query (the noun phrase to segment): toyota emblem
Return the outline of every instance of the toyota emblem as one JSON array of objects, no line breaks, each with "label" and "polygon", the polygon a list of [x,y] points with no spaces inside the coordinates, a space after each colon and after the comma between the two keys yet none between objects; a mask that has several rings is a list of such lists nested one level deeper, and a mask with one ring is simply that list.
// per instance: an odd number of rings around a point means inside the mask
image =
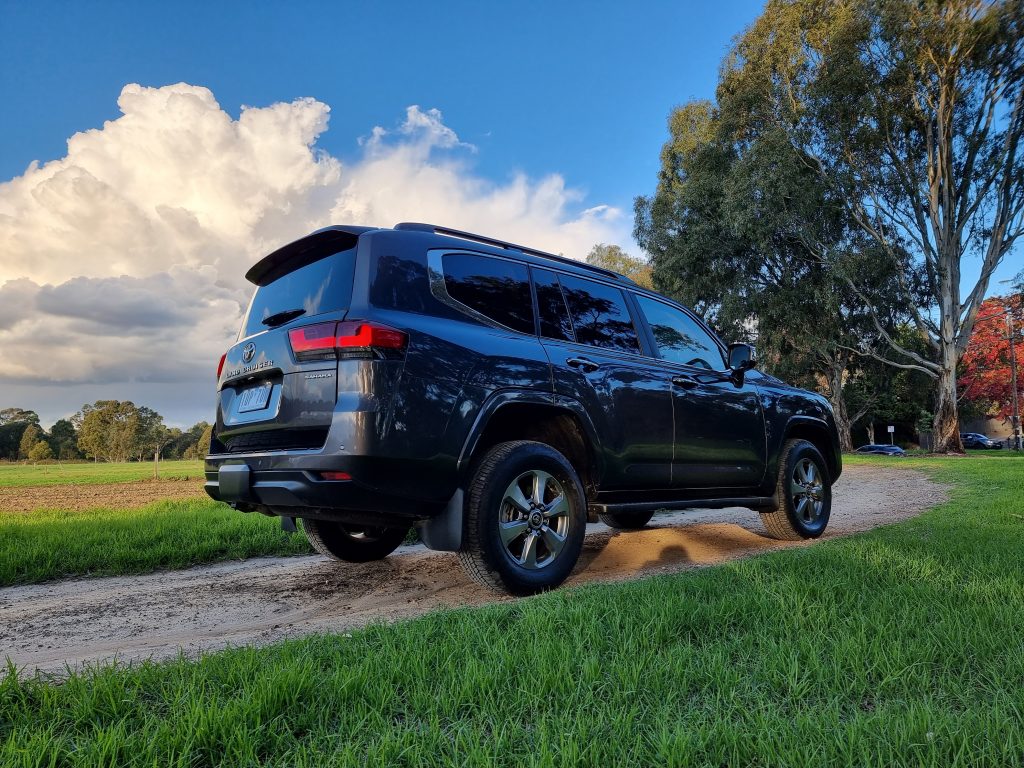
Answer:
[{"label": "toyota emblem", "polygon": [[251,362],[255,355],[256,347],[254,343],[250,342],[244,346],[242,353],[242,359],[243,363],[247,363]]}]

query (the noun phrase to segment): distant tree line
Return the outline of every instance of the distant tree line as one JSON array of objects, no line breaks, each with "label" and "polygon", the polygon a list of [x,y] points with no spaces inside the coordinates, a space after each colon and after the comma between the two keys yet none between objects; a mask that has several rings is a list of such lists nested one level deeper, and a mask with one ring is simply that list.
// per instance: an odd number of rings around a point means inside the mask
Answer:
[{"label": "distant tree line", "polygon": [[150,459],[158,453],[162,459],[200,458],[206,455],[213,426],[202,420],[186,430],[165,427],[161,414],[145,406],[137,406],[131,401],[101,400],[85,406],[69,419],[60,419],[47,431],[42,429],[38,415],[33,411],[16,407],[0,408],[0,459],[33,461],[90,459],[107,462],[139,461]]}]

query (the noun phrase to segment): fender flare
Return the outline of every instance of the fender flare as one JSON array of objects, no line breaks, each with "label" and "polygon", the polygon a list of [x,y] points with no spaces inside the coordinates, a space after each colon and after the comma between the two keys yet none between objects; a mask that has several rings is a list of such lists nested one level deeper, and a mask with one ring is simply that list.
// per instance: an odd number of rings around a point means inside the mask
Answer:
[{"label": "fender flare", "polygon": [[573,398],[561,395],[525,390],[508,389],[495,392],[487,398],[481,407],[460,452],[457,467],[460,477],[464,477],[469,468],[475,451],[492,417],[502,408],[515,404],[532,404],[550,407],[567,412],[576,418],[583,429],[585,438],[588,442],[595,464],[594,468],[599,477],[603,473],[604,467],[603,453],[597,431],[589,415],[583,405]]},{"label": "fender flare", "polygon": [[[832,481],[838,478],[842,470],[842,455],[839,449],[838,436],[834,426],[829,424],[827,420],[807,415],[793,415],[787,421],[775,454],[776,458],[782,445],[795,428],[805,427],[810,428],[821,433],[827,440],[829,447],[827,452],[823,451],[824,458],[829,464],[829,468],[833,475]],[[777,471],[777,459],[774,470]]]},{"label": "fender flare", "polygon": [[585,439],[589,440],[596,471],[603,472],[604,462],[596,430],[587,412],[579,402],[571,398],[528,390],[502,390],[491,395],[480,409],[458,458],[457,467],[460,478],[459,486],[441,513],[419,524],[421,538],[428,548],[443,551],[460,551],[462,540],[463,510],[466,477],[475,451],[492,417],[502,408],[514,404],[535,404],[562,410],[574,415],[583,428]]}]

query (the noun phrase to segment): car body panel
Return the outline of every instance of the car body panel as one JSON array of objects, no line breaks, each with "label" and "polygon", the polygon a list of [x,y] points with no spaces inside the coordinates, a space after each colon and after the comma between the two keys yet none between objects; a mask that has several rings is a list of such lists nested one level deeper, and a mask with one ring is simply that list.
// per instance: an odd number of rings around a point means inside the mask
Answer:
[{"label": "car body panel", "polygon": [[[667,488],[671,486],[672,450],[673,439],[671,385],[656,362],[644,357],[591,347],[573,342],[544,339],[543,345],[554,362],[551,367],[555,394],[582,404],[595,426],[603,458],[604,470],[602,485],[611,488]],[[570,367],[565,361],[575,359],[589,360],[599,367],[590,371]]]}]

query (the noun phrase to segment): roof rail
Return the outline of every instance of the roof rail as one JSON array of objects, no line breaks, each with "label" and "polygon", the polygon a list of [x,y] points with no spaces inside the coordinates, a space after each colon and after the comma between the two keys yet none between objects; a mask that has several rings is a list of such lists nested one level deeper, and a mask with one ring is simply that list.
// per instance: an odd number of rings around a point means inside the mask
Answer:
[{"label": "roof rail", "polygon": [[567,257],[546,252],[501,240],[464,231],[427,223],[411,222],[403,222],[394,226],[394,230],[427,232],[476,242],[508,250],[513,250],[538,257],[572,265],[632,284],[632,280],[626,276],[605,268]]}]

